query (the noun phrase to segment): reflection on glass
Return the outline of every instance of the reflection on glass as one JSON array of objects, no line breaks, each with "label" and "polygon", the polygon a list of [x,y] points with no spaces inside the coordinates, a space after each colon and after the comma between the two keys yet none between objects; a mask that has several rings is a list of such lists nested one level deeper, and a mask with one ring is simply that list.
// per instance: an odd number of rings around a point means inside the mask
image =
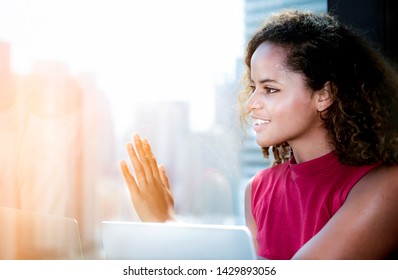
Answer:
[{"label": "reflection on glass", "polygon": [[[160,163],[165,165],[175,197],[177,215],[187,222],[220,224],[243,224],[243,192],[246,181],[259,168],[267,167],[268,163],[262,159],[260,150],[248,133],[244,139],[235,110],[235,101],[242,64],[243,12],[249,13],[254,6],[289,1],[228,1],[228,14],[225,8],[225,1],[155,1],[161,13],[154,11],[153,6],[140,1],[57,1],[37,0],[34,5],[24,0],[17,0],[0,6],[0,206],[2,210],[0,217],[1,241],[9,240],[0,250],[0,258],[50,259],[82,257],[57,248],[70,242],[71,231],[53,225],[66,218],[77,222],[82,255],[87,259],[103,258],[100,235],[100,222],[104,220],[138,220],[118,166],[118,159],[127,157],[125,144],[135,132],[148,139]],[[30,70],[14,71],[13,67],[30,55],[36,54]],[[36,215],[50,215],[55,222],[44,222]],[[76,74],[76,68],[87,70],[92,74]],[[22,215],[9,215],[12,208]],[[257,16],[264,18],[267,14],[258,14],[261,9],[257,9]],[[116,16],[104,22],[104,16]],[[59,244],[52,243],[56,235]],[[21,220],[26,228],[20,228]]]}]

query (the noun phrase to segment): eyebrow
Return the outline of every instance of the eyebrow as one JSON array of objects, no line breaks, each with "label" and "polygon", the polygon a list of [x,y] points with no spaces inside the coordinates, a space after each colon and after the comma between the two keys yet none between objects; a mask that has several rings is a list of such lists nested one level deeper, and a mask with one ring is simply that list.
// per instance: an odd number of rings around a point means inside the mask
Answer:
[{"label": "eyebrow", "polygon": [[[261,84],[268,82],[272,82],[280,84],[275,80],[267,78],[264,79],[259,81],[260,85]],[[253,83],[255,82],[251,79],[249,80]]]}]

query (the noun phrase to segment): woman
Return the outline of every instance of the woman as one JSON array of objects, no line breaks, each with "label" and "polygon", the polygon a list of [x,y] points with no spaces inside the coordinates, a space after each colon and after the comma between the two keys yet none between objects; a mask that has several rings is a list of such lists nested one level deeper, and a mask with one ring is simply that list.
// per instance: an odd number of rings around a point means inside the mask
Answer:
[{"label": "woman", "polygon": [[[327,15],[293,11],[285,11],[270,18],[256,33],[248,44],[245,62],[247,66],[245,89],[240,95],[242,107],[242,117],[251,119],[256,133],[256,141],[266,157],[271,148],[276,160],[274,167],[259,171],[247,185],[245,199],[246,222],[254,238],[258,255],[265,259],[381,259],[390,258],[398,251],[398,124],[398,77],[382,57],[361,37]],[[136,174],[136,180],[128,170],[126,164],[122,162],[122,171],[129,187],[133,204],[143,221],[165,221],[175,219],[173,201],[164,167],[158,168],[148,143],[136,136],[134,146],[128,143],[128,149]]]}]

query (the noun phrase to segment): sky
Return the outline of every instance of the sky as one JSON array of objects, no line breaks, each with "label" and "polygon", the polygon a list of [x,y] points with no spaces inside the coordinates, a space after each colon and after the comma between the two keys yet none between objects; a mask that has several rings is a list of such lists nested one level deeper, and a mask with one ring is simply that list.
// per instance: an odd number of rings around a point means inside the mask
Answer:
[{"label": "sky", "polygon": [[154,101],[188,101],[191,109],[191,123],[195,130],[205,130],[211,125],[213,114],[207,109],[214,106],[213,100],[214,84],[235,73],[236,59],[243,56],[243,0],[76,0],[0,0],[0,40],[9,42],[11,47],[11,66],[14,73],[29,73],[34,63],[43,60],[52,60],[66,64],[72,74],[90,73],[95,75],[99,89],[105,93],[111,105],[116,125],[121,129],[128,125],[134,106]]}]

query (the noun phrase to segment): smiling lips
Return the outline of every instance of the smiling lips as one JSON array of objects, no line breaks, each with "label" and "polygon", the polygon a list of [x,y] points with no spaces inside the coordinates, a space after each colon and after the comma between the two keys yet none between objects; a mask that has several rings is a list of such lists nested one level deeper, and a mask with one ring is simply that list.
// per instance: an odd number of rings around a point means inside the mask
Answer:
[{"label": "smiling lips", "polygon": [[254,118],[252,118],[254,126],[254,130],[257,132],[263,127],[271,122],[271,121],[267,119],[261,119],[252,117]]},{"label": "smiling lips", "polygon": [[255,126],[266,124],[270,123],[270,120],[265,119],[253,118],[252,117]]}]

